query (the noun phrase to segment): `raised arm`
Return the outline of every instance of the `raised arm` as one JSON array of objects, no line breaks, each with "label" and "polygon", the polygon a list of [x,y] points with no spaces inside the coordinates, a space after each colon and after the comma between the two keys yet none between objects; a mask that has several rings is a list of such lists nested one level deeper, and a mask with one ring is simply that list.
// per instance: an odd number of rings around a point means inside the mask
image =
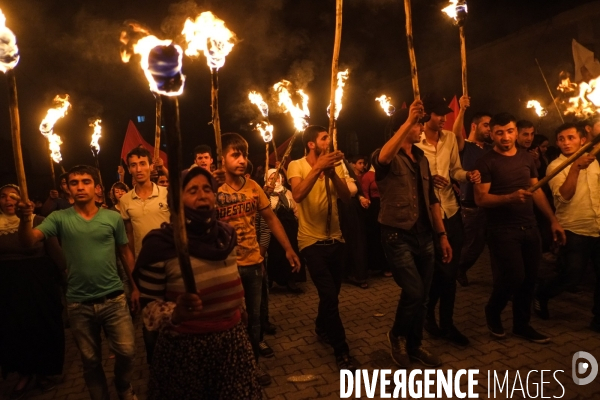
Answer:
[{"label": "raised arm", "polygon": [[455,120],[452,130],[456,138],[458,146],[458,150],[461,151],[464,149],[465,139],[462,133],[462,130],[464,126],[464,118],[466,110],[470,105],[470,98],[464,95],[459,99],[460,108]]},{"label": "raised arm", "polygon": [[423,115],[423,103],[419,100],[415,100],[411,105],[409,111],[409,115],[407,119],[395,133],[389,141],[385,143],[380,152],[378,158],[379,165],[389,165],[404,143],[408,134],[412,128],[419,120]]},{"label": "raised arm", "polygon": [[[336,164],[343,159],[343,153],[339,151],[335,151],[321,155],[306,177],[303,178],[298,176],[290,177],[289,181],[292,188],[292,194],[294,199],[297,203],[301,203],[308,195],[322,172],[329,169],[334,169]],[[291,170],[289,175],[292,175]],[[346,191],[348,190],[346,186]]]},{"label": "raised arm", "polygon": [[559,199],[569,202],[575,194],[580,171],[587,168],[596,158],[590,155],[583,155],[573,163],[562,184],[560,182],[561,178],[565,176],[562,173],[558,175],[549,182],[553,193],[555,193],[554,187],[559,184],[558,192],[560,195]]},{"label": "raised arm", "polygon": [[38,242],[42,241],[46,238],[43,232],[32,227],[32,223],[34,206],[33,202],[29,201],[26,203],[20,202],[18,205],[20,213],[20,221],[18,231],[19,242],[26,247],[32,247]]}]

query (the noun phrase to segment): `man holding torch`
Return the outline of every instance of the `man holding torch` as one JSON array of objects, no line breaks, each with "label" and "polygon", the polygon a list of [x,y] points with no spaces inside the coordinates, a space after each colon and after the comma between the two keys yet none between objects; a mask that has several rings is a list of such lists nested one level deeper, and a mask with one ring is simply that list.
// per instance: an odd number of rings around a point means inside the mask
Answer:
[{"label": "man holding torch", "polygon": [[486,208],[488,226],[487,241],[490,254],[493,279],[493,290],[485,310],[487,325],[493,337],[502,338],[506,336],[501,320],[501,314],[512,295],[513,309],[513,334],[535,343],[547,343],[551,340],[530,326],[531,306],[541,255],[541,241],[533,209],[534,203],[551,223],[551,228],[555,242],[561,245],[565,244],[565,232],[553,213],[544,193],[540,189],[532,192],[525,189],[537,183],[537,169],[533,159],[525,150],[516,148],[517,130],[516,119],[508,113],[494,115],[490,122],[494,148],[479,159],[476,167],[481,173],[481,183],[475,184],[475,201],[478,206]]},{"label": "man holding torch", "polygon": [[36,243],[51,237],[59,237],[66,260],[68,272],[67,295],[67,307],[71,330],[80,352],[83,364],[83,375],[92,400],[109,400],[108,386],[102,364],[100,333],[104,330],[111,349],[115,355],[115,384],[120,400],[136,400],[131,384],[135,351],[135,332],[123,288],[123,284],[117,272],[116,253],[125,267],[131,287],[131,302],[133,312],[139,308],[139,292],[132,279],[134,259],[129,247],[124,225],[119,215],[94,204],[94,189],[99,180],[96,169],[88,166],[76,166],[68,172],[69,190],[75,201],[72,208],[54,212],[35,228],[30,224],[34,204],[30,202],[18,204],[22,215],[19,227],[19,239],[25,245],[31,247]]}]

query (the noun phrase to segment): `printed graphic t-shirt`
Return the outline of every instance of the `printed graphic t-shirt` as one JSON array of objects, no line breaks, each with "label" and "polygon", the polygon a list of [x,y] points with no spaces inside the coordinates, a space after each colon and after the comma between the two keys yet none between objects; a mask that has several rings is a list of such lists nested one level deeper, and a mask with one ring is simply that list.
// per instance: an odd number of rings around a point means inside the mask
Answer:
[{"label": "printed graphic t-shirt", "polygon": [[238,239],[237,254],[237,261],[239,267],[248,266],[257,264],[262,262],[263,258],[260,253],[255,224],[255,217],[256,213],[270,207],[270,202],[263,190],[255,181],[248,179],[238,191],[234,189],[226,183],[219,188],[217,198],[217,207],[219,220],[230,224],[236,231]]}]

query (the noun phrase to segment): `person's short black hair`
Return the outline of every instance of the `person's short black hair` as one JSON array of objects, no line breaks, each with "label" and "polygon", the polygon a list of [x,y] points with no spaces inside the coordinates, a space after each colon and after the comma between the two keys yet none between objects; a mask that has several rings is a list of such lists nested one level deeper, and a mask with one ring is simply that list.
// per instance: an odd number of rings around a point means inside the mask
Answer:
[{"label": "person's short black hair", "polygon": [[168,176],[162,169],[157,171],[157,175],[158,177],[163,176],[167,176],[168,178]]},{"label": "person's short black hair", "polygon": [[153,157],[151,153],[146,149],[140,145],[130,151],[129,152],[126,157],[127,164],[129,164],[129,161],[130,157],[135,156],[139,157],[139,158],[143,157],[147,157],[148,161],[149,164],[153,164]]},{"label": "person's short black hair", "polygon": [[240,151],[246,158],[248,154],[248,144],[246,140],[242,136],[237,133],[224,133],[221,139],[222,143],[222,147],[223,157],[228,152],[230,148],[234,150]]},{"label": "person's short black hair", "polygon": [[353,164],[354,164],[360,160],[364,160],[365,162],[366,163],[368,159],[367,156],[366,156],[358,154],[357,155],[353,155],[349,158],[349,162]]},{"label": "person's short black hair", "polygon": [[534,124],[531,121],[522,119],[524,120],[519,120],[516,124],[518,130],[524,129],[527,128],[534,128]]},{"label": "person's short black hair", "polygon": [[253,164],[248,158],[247,163],[246,171],[245,173],[250,175],[251,177],[254,169]]},{"label": "person's short black hair", "polygon": [[307,127],[304,131],[302,135],[302,141],[307,154],[310,150],[307,143],[311,142],[316,143],[319,133],[324,132],[328,132],[328,129],[321,126],[316,125],[312,125]]},{"label": "person's short black hair", "polygon": [[199,145],[194,148],[194,158],[199,154],[204,154],[208,153],[212,159],[212,150],[210,146],[206,145]]},{"label": "person's short black hair", "polygon": [[490,123],[490,127],[492,128],[495,126],[504,126],[510,123],[511,122],[516,122],[516,119],[512,114],[505,112],[497,114],[496,114],[491,118]]},{"label": "person's short black hair", "polygon": [[533,139],[532,141],[531,148],[533,149],[538,147],[543,143],[546,141],[550,142],[549,141],[548,137],[542,134],[535,134]]},{"label": "person's short black hair", "polygon": [[59,186],[63,179],[65,179],[67,181],[68,181],[68,177],[69,173],[67,172],[63,172],[65,173],[60,174],[58,180]]},{"label": "person's short black hair", "polygon": [[98,170],[94,167],[86,165],[78,165],[71,168],[67,173],[67,185],[69,180],[72,175],[80,175],[87,174],[91,176],[93,180],[94,186],[100,185]]},{"label": "person's short black hair", "polygon": [[556,128],[554,132],[557,139],[558,135],[564,131],[568,130],[569,129],[576,129],[580,137],[585,137],[586,135],[584,125],[572,123],[568,122],[570,123],[565,123]]},{"label": "person's short black hair", "polygon": [[490,119],[492,118],[492,114],[487,112],[478,112],[474,114],[471,120],[471,123],[478,125],[481,121],[482,118],[486,117],[490,117]]}]

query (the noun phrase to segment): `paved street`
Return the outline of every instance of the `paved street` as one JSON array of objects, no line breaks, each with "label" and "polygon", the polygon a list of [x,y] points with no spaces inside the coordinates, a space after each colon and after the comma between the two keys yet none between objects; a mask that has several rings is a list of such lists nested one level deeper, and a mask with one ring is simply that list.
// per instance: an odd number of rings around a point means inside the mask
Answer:
[{"label": "paved street", "polygon": [[[459,287],[455,312],[455,324],[471,339],[471,346],[464,349],[441,341],[432,340],[426,335],[425,344],[440,354],[443,361],[442,370],[476,368],[480,370],[477,392],[487,399],[487,370],[509,371],[511,389],[517,370],[525,386],[527,374],[530,370],[565,370],[556,375],[565,390],[564,399],[583,399],[600,398],[600,376],[589,386],[576,386],[571,378],[572,354],[581,350],[591,353],[600,361],[600,335],[587,328],[591,318],[593,276],[590,272],[579,293],[566,293],[550,303],[552,320],[542,321],[534,317],[533,326],[552,337],[552,343],[548,345],[533,344],[510,335],[503,341],[493,340],[486,329],[483,309],[491,289],[491,277],[486,253],[470,273],[471,286],[465,288]],[[267,336],[267,341],[276,353],[274,358],[260,360],[273,377],[273,382],[265,391],[267,399],[288,399],[339,398],[339,377],[332,351],[315,338],[313,324],[318,298],[312,283],[306,282],[304,295],[292,295],[280,290],[273,290],[270,298],[272,322],[279,327],[276,336]],[[392,323],[400,291],[392,279],[377,276],[371,279],[369,289],[365,290],[344,283],[342,290],[340,307],[351,352],[363,368],[396,369],[389,355],[386,334]],[[67,330],[67,351],[64,372],[64,381],[49,393],[40,393],[37,389],[30,392],[29,399],[60,399],[75,400],[88,398],[82,375],[81,363],[70,333]],[[138,323],[138,355],[133,383],[140,399],[146,399],[146,387],[149,373],[146,365],[141,330]],[[544,396],[561,396],[562,389],[549,373],[545,373]],[[113,399],[117,398],[112,385],[112,360],[108,359],[108,351],[105,345],[105,368],[111,387]],[[0,382],[0,394],[7,396],[15,382],[13,375],[6,381]],[[504,325],[509,333],[512,327],[510,304],[504,314]],[[288,378],[314,374],[315,379],[308,382],[290,382]],[[535,396],[534,378],[539,388],[540,375],[536,372],[530,379],[530,396]],[[517,390],[513,398],[524,398],[523,393]],[[504,393],[496,398],[507,398]],[[547,265],[541,273],[547,273]],[[422,368],[418,363],[414,368]]]}]

